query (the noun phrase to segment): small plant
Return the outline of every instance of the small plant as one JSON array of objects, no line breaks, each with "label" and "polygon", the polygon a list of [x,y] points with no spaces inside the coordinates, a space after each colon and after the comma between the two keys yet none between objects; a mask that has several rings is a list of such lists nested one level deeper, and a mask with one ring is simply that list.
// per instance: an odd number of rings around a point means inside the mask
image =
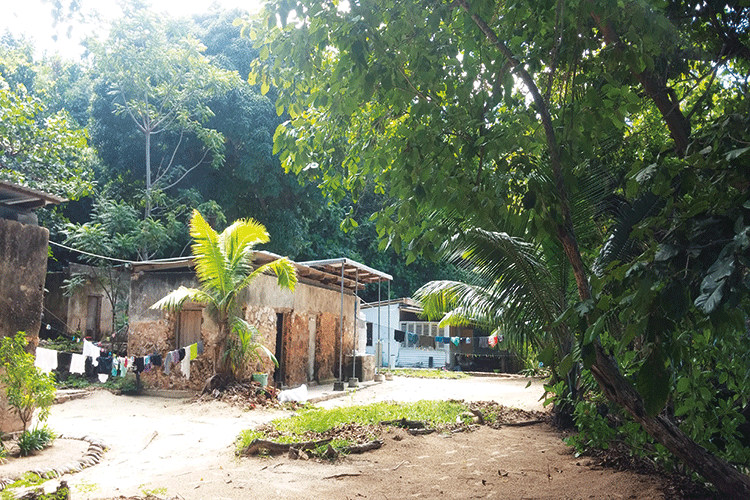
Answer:
[{"label": "small plant", "polygon": [[0,380],[6,387],[8,405],[15,409],[23,424],[24,431],[28,428],[35,410],[39,409],[38,422],[44,422],[49,415],[50,408],[54,401],[55,393],[54,378],[40,371],[34,364],[34,356],[28,353],[25,349],[28,343],[24,333],[19,331],[14,337],[4,337],[0,343],[0,365],[4,366],[5,370],[0,376]]},{"label": "small plant", "polygon": [[46,426],[43,427],[25,431],[19,436],[18,445],[22,456],[28,456],[34,452],[43,450],[47,446],[56,438],[55,434]]},{"label": "small plant", "polygon": [[247,377],[246,368],[254,362],[260,366],[264,355],[273,362],[278,367],[278,362],[273,354],[263,344],[256,341],[259,332],[255,326],[249,324],[241,318],[234,318],[231,332],[227,338],[226,348],[223,354],[223,361],[228,363],[232,372],[237,379],[241,380]]}]

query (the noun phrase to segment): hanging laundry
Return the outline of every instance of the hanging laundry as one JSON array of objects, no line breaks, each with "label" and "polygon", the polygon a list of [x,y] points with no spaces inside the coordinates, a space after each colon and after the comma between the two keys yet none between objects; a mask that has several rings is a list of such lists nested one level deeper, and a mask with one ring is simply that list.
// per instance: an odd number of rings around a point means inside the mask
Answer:
[{"label": "hanging laundry", "polygon": [[408,341],[410,345],[417,345],[419,340],[419,336],[416,334],[412,333],[408,333]]},{"label": "hanging laundry", "polygon": [[197,354],[199,355],[203,354],[204,350],[204,346],[203,341],[198,341],[197,344]]},{"label": "hanging laundry", "polygon": [[489,348],[489,337],[479,337],[479,347],[482,348]]},{"label": "hanging laundry", "polygon": [[443,339],[443,344],[450,344],[451,342],[451,338],[448,336],[444,336]]},{"label": "hanging laundry", "polygon": [[180,348],[179,351],[179,361],[182,362],[186,356],[185,348]]},{"label": "hanging laundry", "polygon": [[397,342],[404,342],[405,340],[406,332],[404,331],[398,330],[394,330],[394,340]]},{"label": "hanging laundry", "polygon": [[155,354],[151,355],[151,364],[156,367],[161,367],[162,365],[162,356],[159,354]]},{"label": "hanging laundry", "polygon": [[144,356],[144,371],[145,371],[149,372],[152,367],[150,356]]},{"label": "hanging laundry", "polygon": [[190,360],[196,359],[198,355],[197,350],[197,343],[196,343],[189,345],[190,356]]},{"label": "hanging laundry", "polygon": [[135,357],[134,360],[134,370],[136,373],[140,373],[144,371],[144,361],[143,357]]},{"label": "hanging laundry", "polygon": [[466,344],[471,344],[472,340],[472,337],[467,337],[464,339]]},{"label": "hanging laundry", "polygon": [[460,339],[459,337],[451,337],[451,342],[457,347],[459,345]]},{"label": "hanging laundry", "polygon": [[498,336],[495,334],[494,334],[489,337],[488,338],[488,346],[491,347],[495,347],[498,343]]},{"label": "hanging laundry", "polygon": [[85,363],[86,357],[81,354],[73,353],[71,357],[70,372],[76,374],[85,374]]},{"label": "hanging laundry", "polygon": [[435,347],[435,337],[429,336],[419,336],[419,347],[426,348],[430,348],[434,349]]},{"label": "hanging laundry", "polygon": [[175,351],[168,351],[164,357],[163,366],[165,375],[169,375],[171,370],[171,363],[172,365],[174,359],[173,356],[173,352]]},{"label": "hanging laundry", "polygon": [[45,373],[49,373],[58,367],[58,360],[57,351],[39,347],[37,347],[36,351],[35,366]]},{"label": "hanging laundry", "polygon": [[[189,348],[188,351],[188,355],[184,355],[184,356],[181,360],[180,365],[180,369],[184,377],[185,376],[189,381],[190,375],[190,363]],[[185,351],[185,349],[181,349],[181,353]]]},{"label": "hanging laundry", "polygon": [[97,359],[98,362],[97,371],[98,374],[103,374],[110,375],[112,368],[112,357],[108,356],[99,356]]},{"label": "hanging laundry", "polygon": [[94,367],[97,363],[97,358],[101,356],[101,349],[89,341],[85,339],[83,341],[83,356],[90,356],[94,361]]},{"label": "hanging laundry", "polygon": [[436,336],[435,339],[435,343],[438,344],[442,344],[444,339],[444,337],[442,336]]}]

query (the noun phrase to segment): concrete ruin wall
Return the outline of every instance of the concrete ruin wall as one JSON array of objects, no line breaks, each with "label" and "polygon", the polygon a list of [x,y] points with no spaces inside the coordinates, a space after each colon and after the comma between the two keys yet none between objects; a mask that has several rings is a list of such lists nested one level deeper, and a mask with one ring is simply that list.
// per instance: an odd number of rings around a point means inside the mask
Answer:
[{"label": "concrete ruin wall", "polygon": [[[48,230],[34,225],[28,225],[0,218],[0,295],[0,337],[13,336],[19,331],[25,332],[32,351],[36,348],[41,321],[44,287],[47,264]],[[11,432],[22,430],[22,425],[17,416],[9,411],[4,389],[0,388],[0,432]]]},{"label": "concrete ruin wall", "polygon": [[19,331],[25,331],[28,337],[33,337],[35,346],[40,326],[47,261],[48,238],[49,234],[47,229],[37,226],[26,225],[0,218],[0,291],[0,336],[14,335]]}]

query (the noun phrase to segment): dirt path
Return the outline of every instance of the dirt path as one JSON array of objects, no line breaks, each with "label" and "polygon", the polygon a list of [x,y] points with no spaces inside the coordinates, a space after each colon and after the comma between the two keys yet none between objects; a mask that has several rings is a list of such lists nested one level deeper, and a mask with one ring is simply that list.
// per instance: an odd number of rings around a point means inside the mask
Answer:
[{"label": "dirt path", "polygon": [[[217,402],[205,403],[149,397],[123,397],[99,390],[86,398],[55,405],[48,424],[56,431],[66,434],[87,434],[103,440],[109,447],[100,464],[63,477],[71,486],[73,500],[143,496],[151,492],[167,498],[200,499],[208,498],[327,499],[473,498],[536,499],[660,499],[660,479],[589,467],[586,460],[575,458],[560,440],[560,436],[546,425],[495,430],[483,427],[476,431],[444,436],[409,436],[397,429],[386,434],[383,448],[360,456],[351,456],[334,463],[291,460],[286,457],[236,459],[232,442],[240,431],[288,414],[284,411],[245,411]],[[407,401],[426,399],[492,400],[521,409],[540,409],[540,384],[525,390],[526,380],[511,378],[476,378],[461,380],[398,379],[320,403],[321,407],[365,403],[384,400]],[[59,440],[55,445],[55,461],[65,457],[66,440]],[[4,475],[11,464],[0,466],[0,476]]]}]

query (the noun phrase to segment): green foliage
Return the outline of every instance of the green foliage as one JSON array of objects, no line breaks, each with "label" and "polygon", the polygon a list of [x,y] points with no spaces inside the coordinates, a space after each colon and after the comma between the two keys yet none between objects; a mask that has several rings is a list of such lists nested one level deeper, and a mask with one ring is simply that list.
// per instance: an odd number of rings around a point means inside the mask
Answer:
[{"label": "green foliage", "polygon": [[43,449],[51,444],[56,437],[56,436],[46,425],[40,428],[38,427],[32,430],[24,430],[20,435],[18,439],[18,445],[22,456],[27,456]]},{"label": "green foliage", "polygon": [[88,133],[77,126],[65,111],[50,112],[41,99],[28,93],[23,84],[12,90],[5,79],[0,74],[0,178],[58,195],[75,199],[87,194],[92,187],[91,170],[94,160],[94,153],[88,146]]},{"label": "green foliage", "polygon": [[26,430],[33,416],[35,410],[38,410],[37,418],[40,423],[45,421],[49,416],[50,408],[54,401],[55,393],[54,381],[52,376],[41,372],[34,364],[34,356],[26,352],[27,340],[24,332],[19,332],[13,337],[3,337],[0,341],[0,364],[5,368],[0,374],[0,380],[5,386],[8,404],[16,411],[23,424],[24,430]]},{"label": "green foliage", "polygon": [[253,268],[253,250],[256,245],[268,241],[268,234],[263,226],[252,219],[236,221],[219,234],[210,226],[196,209],[191,220],[190,233],[194,241],[192,251],[196,264],[196,273],[201,285],[200,289],[181,287],[158,301],[150,308],[170,310],[179,310],[187,300],[206,305],[210,314],[214,317],[219,326],[218,342],[226,352],[228,337],[232,339],[229,344],[232,348],[231,352],[221,355],[224,362],[221,371],[239,375],[231,369],[239,367],[239,362],[260,351],[266,354],[276,364],[275,358],[265,346],[256,343],[253,338],[254,328],[241,317],[240,294],[259,276],[267,272],[276,274],[278,286],[293,291],[297,282],[296,269],[288,258],[282,258]]}]

